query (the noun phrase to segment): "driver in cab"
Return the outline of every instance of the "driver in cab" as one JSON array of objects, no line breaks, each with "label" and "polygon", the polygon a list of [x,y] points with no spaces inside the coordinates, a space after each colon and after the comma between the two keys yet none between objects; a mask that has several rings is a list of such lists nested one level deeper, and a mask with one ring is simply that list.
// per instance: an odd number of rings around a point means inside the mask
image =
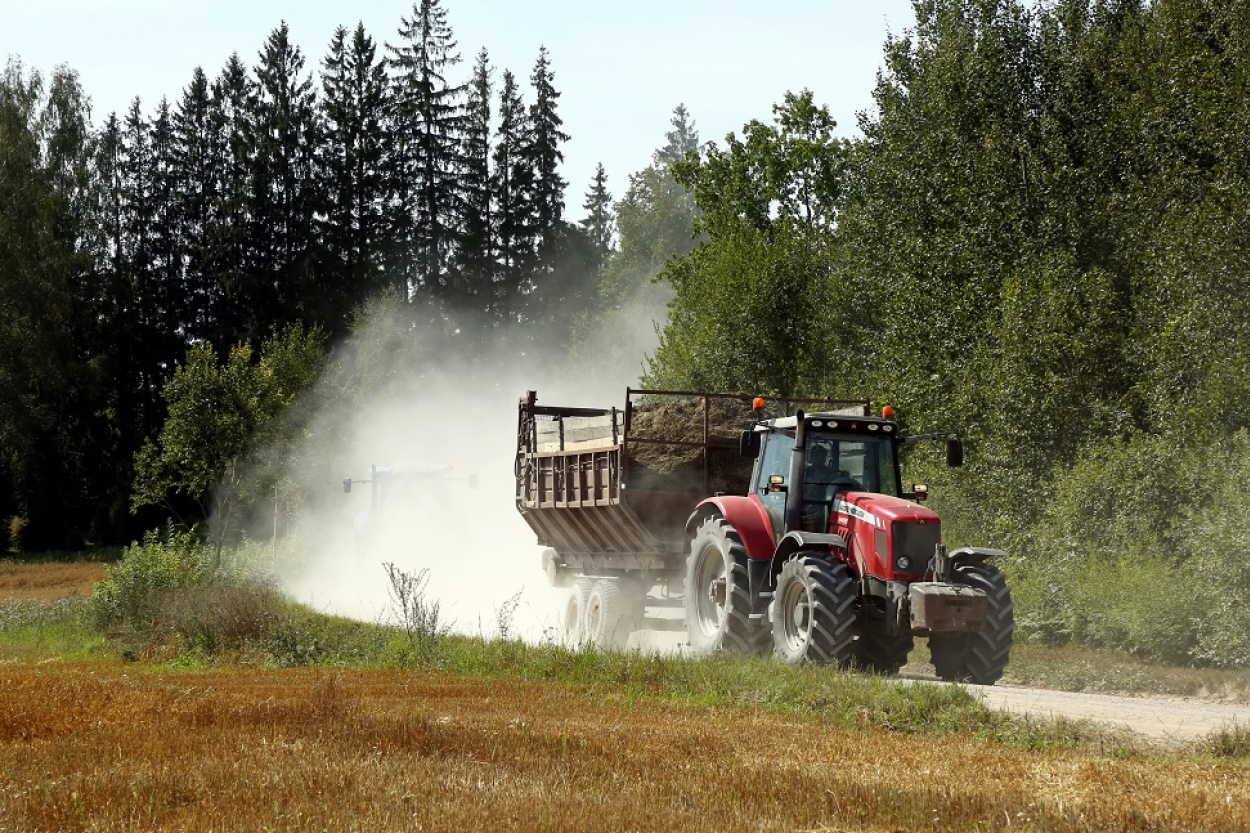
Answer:
[{"label": "driver in cab", "polygon": [[828,486],[838,479],[838,472],[833,469],[829,461],[829,449],[823,445],[812,445],[808,451],[808,462],[804,486],[804,499],[808,501],[820,501],[827,500],[831,495]]}]

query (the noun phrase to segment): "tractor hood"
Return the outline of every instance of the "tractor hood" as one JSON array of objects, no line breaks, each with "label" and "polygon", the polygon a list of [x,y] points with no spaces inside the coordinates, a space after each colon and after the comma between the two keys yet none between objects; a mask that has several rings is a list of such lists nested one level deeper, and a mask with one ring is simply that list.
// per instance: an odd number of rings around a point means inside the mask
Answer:
[{"label": "tractor hood", "polygon": [[894,521],[924,524],[937,524],[941,521],[935,512],[917,503],[900,498],[876,493],[851,491],[838,494],[834,502],[834,513],[864,522],[881,529],[886,529]]}]

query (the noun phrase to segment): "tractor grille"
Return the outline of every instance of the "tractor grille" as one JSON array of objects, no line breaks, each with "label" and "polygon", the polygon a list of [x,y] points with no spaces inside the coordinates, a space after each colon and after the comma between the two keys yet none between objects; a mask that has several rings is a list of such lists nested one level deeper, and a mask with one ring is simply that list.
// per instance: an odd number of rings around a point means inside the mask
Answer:
[{"label": "tractor grille", "polygon": [[[941,529],[939,523],[929,523],[923,524],[898,521],[893,524],[893,558],[895,570],[906,573],[923,573],[934,554],[936,547],[941,542]],[[909,562],[907,567],[901,567],[898,561],[905,557]]]}]

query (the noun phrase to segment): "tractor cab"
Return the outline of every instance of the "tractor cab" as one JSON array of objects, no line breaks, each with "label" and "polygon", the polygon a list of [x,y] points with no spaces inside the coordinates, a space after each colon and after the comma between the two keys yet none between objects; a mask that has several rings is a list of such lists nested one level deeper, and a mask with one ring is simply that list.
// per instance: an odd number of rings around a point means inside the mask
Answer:
[{"label": "tractor cab", "polygon": [[[909,498],[901,491],[897,446],[898,425],[888,418],[834,413],[816,413],[794,416],[762,422],[743,438],[744,452],[755,452],[756,461],[752,477],[752,490],[768,512],[776,539],[788,528],[811,532],[828,532],[837,500],[853,493],[870,493]],[[792,517],[797,523],[786,523],[788,505],[793,505]],[[804,443],[796,452],[796,440],[801,433]]]}]

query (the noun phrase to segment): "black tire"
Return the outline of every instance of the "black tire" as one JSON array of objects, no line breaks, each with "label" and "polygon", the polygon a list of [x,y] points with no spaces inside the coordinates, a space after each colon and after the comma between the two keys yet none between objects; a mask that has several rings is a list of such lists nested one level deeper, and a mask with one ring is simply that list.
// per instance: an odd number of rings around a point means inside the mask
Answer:
[{"label": "black tire", "polygon": [[703,522],[691,543],[684,585],[685,611],[688,639],[693,652],[701,655],[724,650],[750,655],[761,653],[766,649],[768,633],[760,620],[751,620],[751,603],[746,551],[738,534],[728,522],[719,517],[711,517]]},{"label": "black tire", "polygon": [[931,658],[936,674],[940,679],[984,685],[991,685],[1001,678],[1008,663],[1014,628],[1014,610],[1009,589],[1001,572],[996,567],[982,564],[964,564],[955,566],[952,578],[954,582],[984,590],[988,600],[987,625],[982,632],[970,634],[936,634],[929,637]]},{"label": "black tire", "polygon": [[854,643],[854,661],[856,667],[879,675],[895,675],[906,664],[908,656],[914,647],[914,640],[911,634],[901,634],[891,635],[875,630],[864,628]]},{"label": "black tire", "polygon": [[597,647],[605,649],[622,649],[627,647],[629,637],[641,624],[642,605],[640,597],[616,579],[607,578],[596,581],[590,589],[585,608],[585,638]]},{"label": "black tire", "polygon": [[847,566],[813,553],[798,553],[785,563],[779,575],[770,609],[774,651],[780,659],[788,664],[819,663],[848,667],[853,659],[853,638],[856,622],[856,582]]},{"label": "black tire", "polygon": [[564,637],[567,643],[574,645],[580,644],[586,640],[586,607],[592,583],[588,578],[579,578],[572,583],[566,603],[563,617],[562,626]]}]

